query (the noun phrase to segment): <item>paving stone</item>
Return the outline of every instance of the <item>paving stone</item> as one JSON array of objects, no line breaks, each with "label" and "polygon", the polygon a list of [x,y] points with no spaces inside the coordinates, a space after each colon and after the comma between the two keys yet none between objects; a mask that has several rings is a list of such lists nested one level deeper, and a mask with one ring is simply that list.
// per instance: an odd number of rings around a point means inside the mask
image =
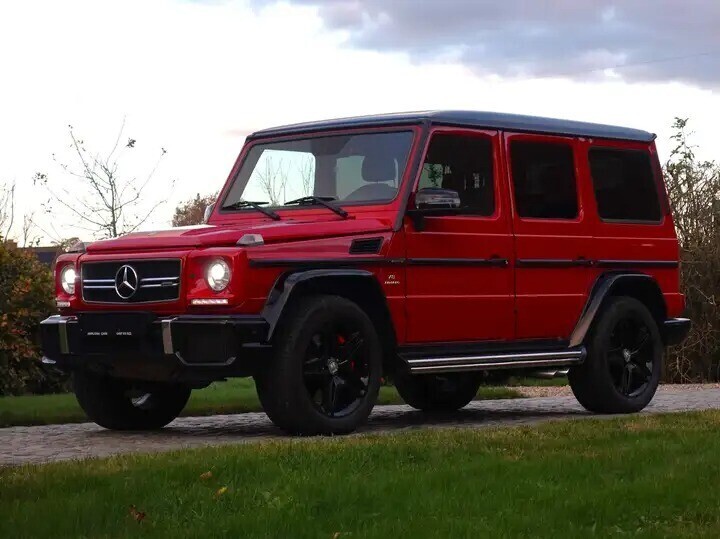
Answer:
[{"label": "paving stone", "polygon": [[[264,413],[241,414],[178,418],[163,430],[152,432],[112,432],[91,423],[7,428],[0,429],[0,466],[40,463],[94,457],[104,457],[117,454],[154,452],[214,445],[248,443],[289,438],[272,424]],[[496,426],[531,424],[546,421],[599,417],[585,411],[572,396],[557,396],[518,399],[475,401],[464,409],[450,414],[429,416],[404,405],[376,406],[367,425],[360,430],[358,435],[369,433],[395,433],[417,429],[454,427],[465,428],[483,428]],[[712,387],[686,389],[682,391],[661,389],[642,414],[711,409],[720,409],[720,389]]]}]

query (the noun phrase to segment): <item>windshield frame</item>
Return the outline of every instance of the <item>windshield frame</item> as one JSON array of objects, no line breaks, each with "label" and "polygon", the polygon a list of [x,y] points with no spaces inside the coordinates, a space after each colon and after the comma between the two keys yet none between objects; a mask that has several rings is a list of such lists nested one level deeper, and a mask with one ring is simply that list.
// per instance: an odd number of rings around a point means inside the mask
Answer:
[{"label": "windshield frame", "polygon": [[[335,136],[375,134],[406,132],[411,134],[408,150],[403,173],[399,179],[397,191],[392,199],[381,200],[351,201],[335,200],[331,202],[339,208],[348,207],[371,207],[390,206],[396,204],[400,198],[406,195],[404,187],[415,175],[413,169],[415,164],[413,158],[417,148],[420,130],[417,126],[398,124],[400,125],[361,128],[321,130],[301,133],[281,134],[271,136],[248,139],[218,198],[218,203],[213,214],[225,217],[243,215],[261,215],[250,208],[234,209],[224,207],[229,204],[228,197],[252,149],[256,146],[282,142]],[[328,211],[319,204],[292,205],[275,205],[267,204],[266,208],[279,212],[318,210]]]}]

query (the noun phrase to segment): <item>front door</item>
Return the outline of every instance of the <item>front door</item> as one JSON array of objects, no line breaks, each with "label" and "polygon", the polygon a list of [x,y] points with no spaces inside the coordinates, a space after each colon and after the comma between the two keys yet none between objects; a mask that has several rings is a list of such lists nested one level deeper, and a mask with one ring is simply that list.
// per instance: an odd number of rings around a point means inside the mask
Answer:
[{"label": "front door", "polygon": [[521,134],[505,134],[505,151],[509,168],[509,185],[512,192],[513,208],[513,226],[515,234],[516,300],[517,318],[516,339],[544,339],[563,340],[569,337],[584,307],[590,286],[593,252],[592,223],[583,210],[583,200],[587,200],[587,182],[581,181],[584,168],[578,167],[579,143],[572,138]]},{"label": "front door", "polygon": [[437,128],[432,132],[417,188],[440,187],[457,191],[461,197],[462,215],[425,217],[423,231],[418,231],[408,217],[404,224],[406,237],[407,343],[414,343],[507,340],[514,338],[514,283],[510,260],[514,254],[507,200],[507,190],[500,188],[498,179],[503,177],[503,166],[500,157],[500,137],[498,132]]}]

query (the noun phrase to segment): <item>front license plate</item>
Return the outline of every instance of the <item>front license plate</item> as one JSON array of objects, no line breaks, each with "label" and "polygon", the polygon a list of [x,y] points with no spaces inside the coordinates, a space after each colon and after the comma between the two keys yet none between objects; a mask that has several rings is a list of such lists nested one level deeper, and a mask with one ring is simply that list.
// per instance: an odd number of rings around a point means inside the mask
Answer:
[{"label": "front license plate", "polygon": [[85,314],[78,317],[79,325],[82,333],[85,337],[92,338],[125,339],[142,337],[146,335],[152,321],[152,316],[148,313],[103,313],[101,314]]}]

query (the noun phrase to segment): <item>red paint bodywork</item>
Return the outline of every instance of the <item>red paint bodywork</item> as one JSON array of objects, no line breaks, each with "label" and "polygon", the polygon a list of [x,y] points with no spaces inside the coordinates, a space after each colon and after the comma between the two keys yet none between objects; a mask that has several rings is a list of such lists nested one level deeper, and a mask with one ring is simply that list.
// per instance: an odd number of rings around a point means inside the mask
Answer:
[{"label": "red paint bodywork", "polygon": [[[185,313],[260,313],[275,281],[288,267],[251,267],[250,260],[288,260],[353,259],[348,250],[353,239],[383,237],[380,254],[361,256],[365,259],[508,259],[508,267],[485,267],[456,265],[368,264],[364,268],[374,273],[386,296],[398,343],[534,339],[568,339],[580,315],[592,286],[604,269],[599,267],[527,268],[515,266],[518,259],[558,259],[678,261],[678,247],[672,217],[667,210],[660,224],[608,223],[598,219],[586,155],[592,145],[649,150],[659,171],[655,144],[448,127],[407,126],[396,129],[413,130],[415,137],[399,196],[387,204],[344,205],[351,217],[345,220],[321,207],[296,207],[277,210],[283,219],[275,222],[255,211],[223,212],[216,208],[205,226],[154,232],[139,232],[89,245],[86,254],[64,254],[58,260],[56,276],[68,264],[79,265],[86,261],[127,260],[176,257],[182,260],[181,298],[176,302],[139,305],[100,305],[84,303],[78,294],[67,296],[56,278],[57,300],[70,302],[70,307],[61,309],[62,314],[90,311],[150,310],[161,315]],[[489,138],[492,142],[496,177],[496,212],[491,217],[458,216],[426,218],[425,230],[417,231],[409,216],[399,217],[412,202],[426,145],[434,132],[449,132]],[[542,140],[563,139],[573,145],[580,211],[576,221],[521,219],[515,211],[507,153],[508,143],[515,138]],[[663,290],[668,318],[680,315],[684,307],[677,267],[639,268],[634,270],[652,275]],[[224,257],[234,270],[230,286],[221,293],[212,292],[204,281],[204,264],[216,257]],[[222,200],[249,149],[256,141],[251,139],[242,150],[218,200]],[[227,307],[192,307],[191,298],[228,298]],[[243,248],[235,246],[238,239],[248,233],[263,235],[265,245]],[[392,127],[328,131],[333,133],[389,131]]]}]

